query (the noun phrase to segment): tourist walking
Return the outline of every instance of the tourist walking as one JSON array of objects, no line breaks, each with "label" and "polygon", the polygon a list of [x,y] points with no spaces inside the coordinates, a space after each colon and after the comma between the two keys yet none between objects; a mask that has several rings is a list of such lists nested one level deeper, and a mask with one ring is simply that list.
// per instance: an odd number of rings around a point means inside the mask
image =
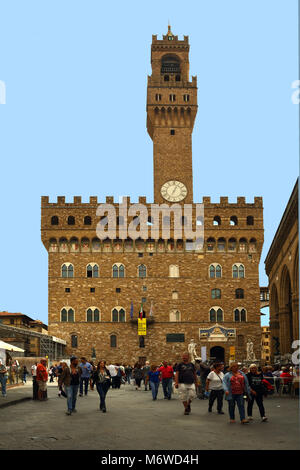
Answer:
[{"label": "tourist walking", "polygon": [[[149,361],[146,361],[145,364],[142,369],[143,371],[143,378],[145,391],[149,390],[148,389],[146,381],[147,376],[148,378],[148,373],[150,370],[150,365]],[[150,391],[150,387],[149,385],[149,389]]]},{"label": "tourist walking", "polygon": [[65,362],[61,362],[57,368],[58,386],[59,391],[58,394],[59,397],[63,396],[63,397],[67,398],[67,395],[64,389],[64,387],[62,383],[62,373],[65,367],[67,367],[67,363]]},{"label": "tourist walking", "polygon": [[191,401],[195,398],[196,394],[196,387],[197,379],[196,372],[194,364],[190,362],[190,358],[189,353],[184,353],[182,357],[182,362],[178,364],[176,368],[175,381],[175,388],[178,388],[179,394],[184,407],[184,414],[189,415],[191,411]]},{"label": "tourist walking", "polygon": [[130,381],[132,377],[132,372],[133,368],[129,365],[125,366],[125,374],[127,383],[130,385]]},{"label": "tourist walking", "polygon": [[152,365],[145,379],[145,386],[149,383],[151,391],[152,391],[152,397],[154,401],[158,399],[157,398],[160,382],[160,372],[156,365]]},{"label": "tourist walking", "polygon": [[66,365],[63,369],[60,380],[62,385],[65,386],[66,391],[67,395],[67,405],[68,409],[66,413],[67,415],[71,415],[72,413],[77,412],[76,408],[76,404],[79,386],[80,386],[80,379],[82,371],[81,367],[78,365],[78,361],[77,357],[73,356],[70,359],[70,367]]},{"label": "tourist walking", "polygon": [[141,367],[141,364],[137,363],[134,368],[133,371],[133,377],[135,381],[136,386],[136,390],[140,390],[141,384],[141,382],[144,377],[144,373]]},{"label": "tourist walking", "polygon": [[118,369],[115,364],[110,364],[108,367],[110,374],[111,378],[112,386],[113,389],[117,388],[117,384],[118,380],[117,377]]},{"label": "tourist walking", "polygon": [[235,405],[236,403],[239,411],[241,424],[246,424],[250,422],[245,418],[244,393],[249,397],[250,395],[250,390],[247,377],[243,372],[239,370],[238,363],[232,363],[229,368],[229,372],[226,373],[223,379],[223,386],[225,393],[225,398],[228,402],[229,413],[230,419],[230,423],[235,423]]},{"label": "tourist walking", "polygon": [[248,405],[247,409],[248,419],[252,421],[252,413],[254,401],[256,401],[260,414],[262,422],[268,421],[265,415],[265,411],[263,403],[263,397],[267,391],[263,383],[264,379],[263,373],[258,371],[256,364],[251,364],[249,370],[247,377],[249,384],[251,394],[248,401]]},{"label": "tourist walking", "polygon": [[29,373],[25,364],[22,369],[22,382],[25,383],[26,383],[26,380],[27,376]]},{"label": "tourist walking", "polygon": [[31,366],[32,381],[33,389],[33,400],[37,400],[38,398],[38,386],[36,378],[37,370],[37,362]]},{"label": "tourist walking", "polygon": [[111,376],[109,370],[106,366],[106,361],[103,360],[99,362],[97,366],[95,378],[96,382],[96,386],[100,399],[100,409],[104,414],[107,410],[106,409],[106,401],[105,403],[107,393],[111,385]]},{"label": "tourist walking", "polygon": [[46,364],[47,366],[47,360],[45,359],[41,359],[39,364],[37,365],[36,376],[37,383],[38,387],[38,400],[43,401],[47,400],[47,388],[48,374]]},{"label": "tourist walking", "polygon": [[158,369],[161,375],[162,380],[162,384],[164,396],[164,399],[168,399],[169,400],[171,399],[174,373],[173,367],[170,365],[168,365],[167,361],[163,361],[163,365]]},{"label": "tourist walking", "polygon": [[6,391],[6,385],[8,378],[8,371],[5,365],[3,364],[1,358],[0,361],[0,378],[2,397],[6,398],[5,397],[7,396]]},{"label": "tourist walking", "polygon": [[208,412],[212,412],[212,408],[215,401],[217,398],[217,410],[218,414],[225,414],[222,410],[223,404],[223,398],[224,394],[223,383],[224,374],[223,371],[224,367],[223,363],[216,363],[213,365],[213,369],[208,375],[206,381],[206,391],[209,392],[209,399]]},{"label": "tourist walking", "polygon": [[90,378],[90,390],[93,391],[94,391],[94,387],[96,382],[96,374],[97,368],[93,361],[90,362],[92,368]]},{"label": "tourist walking", "polygon": [[83,383],[84,385],[84,393],[86,397],[88,393],[88,389],[90,378],[92,371],[92,367],[85,357],[81,357],[81,362],[79,366],[81,368],[82,372],[80,378],[80,387],[79,396],[82,397],[83,395]]}]

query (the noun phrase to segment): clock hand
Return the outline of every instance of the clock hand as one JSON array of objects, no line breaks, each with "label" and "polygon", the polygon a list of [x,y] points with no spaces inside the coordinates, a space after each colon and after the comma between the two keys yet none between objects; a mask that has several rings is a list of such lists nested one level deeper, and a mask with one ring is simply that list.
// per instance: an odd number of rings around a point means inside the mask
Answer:
[{"label": "clock hand", "polygon": [[174,194],[175,190],[176,192],[177,187],[175,185],[174,188],[171,194]]}]

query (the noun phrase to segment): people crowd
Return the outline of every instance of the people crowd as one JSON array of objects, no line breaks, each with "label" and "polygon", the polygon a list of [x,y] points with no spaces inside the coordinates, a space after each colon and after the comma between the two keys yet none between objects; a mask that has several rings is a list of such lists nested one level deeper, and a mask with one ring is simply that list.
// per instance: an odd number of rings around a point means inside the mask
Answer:
[{"label": "people crowd", "polygon": [[[290,394],[293,386],[294,395],[299,395],[299,366],[260,366],[254,363],[249,366],[243,366],[239,363],[233,361],[228,367],[219,361],[210,364],[197,359],[191,363],[189,353],[184,353],[181,362],[173,364],[165,360],[158,364],[142,363],[128,364],[112,363],[108,365],[103,359],[96,364],[84,357],[79,358],[72,356],[69,361],[65,361],[47,366],[47,360],[43,358],[31,366],[30,370],[32,378],[33,394],[33,400],[44,401],[48,399],[47,392],[47,384],[56,382],[58,389],[58,398],[67,398],[67,409],[66,414],[69,416],[77,412],[77,397],[86,397],[88,393],[97,390],[99,397],[99,410],[105,414],[107,410],[106,399],[109,388],[118,389],[129,386],[138,391],[151,391],[152,400],[157,401],[160,385],[162,385],[163,399],[171,400],[174,393],[178,394],[184,409],[184,415],[190,415],[192,402],[196,398],[208,401],[208,414],[212,413],[215,402],[218,415],[224,415],[224,398],[228,405],[229,423],[235,423],[236,407],[241,424],[247,424],[253,420],[253,407],[256,402],[262,423],[267,421],[264,399],[281,389],[282,394]],[[0,380],[3,398],[7,396],[6,385],[10,368],[0,361]],[[29,373],[26,365],[21,367],[22,380],[25,384]]]}]

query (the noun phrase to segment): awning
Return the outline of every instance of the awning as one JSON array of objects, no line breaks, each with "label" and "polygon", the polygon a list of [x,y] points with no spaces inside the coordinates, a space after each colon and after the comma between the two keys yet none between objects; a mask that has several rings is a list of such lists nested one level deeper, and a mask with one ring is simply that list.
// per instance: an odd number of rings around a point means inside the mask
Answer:
[{"label": "awning", "polygon": [[0,341],[0,349],[4,349],[10,351],[20,352],[24,352],[25,350],[11,344],[9,344],[1,340]]}]

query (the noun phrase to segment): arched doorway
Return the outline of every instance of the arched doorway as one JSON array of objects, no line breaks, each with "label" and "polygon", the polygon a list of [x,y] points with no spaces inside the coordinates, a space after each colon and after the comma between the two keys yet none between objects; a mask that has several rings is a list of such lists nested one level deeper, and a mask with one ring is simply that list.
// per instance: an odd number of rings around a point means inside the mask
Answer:
[{"label": "arched doorway", "polygon": [[225,351],[223,347],[217,346],[215,346],[210,349],[210,358],[216,361],[224,362],[225,360]]},{"label": "arched doorway", "polygon": [[285,265],[282,271],[281,279],[280,292],[280,305],[284,312],[284,324],[285,326],[284,331],[281,332],[281,336],[284,336],[281,341],[284,345],[284,349],[280,351],[282,355],[291,352],[291,346],[293,339],[293,325],[292,302],[292,297],[291,280],[289,271],[286,265]]}]

